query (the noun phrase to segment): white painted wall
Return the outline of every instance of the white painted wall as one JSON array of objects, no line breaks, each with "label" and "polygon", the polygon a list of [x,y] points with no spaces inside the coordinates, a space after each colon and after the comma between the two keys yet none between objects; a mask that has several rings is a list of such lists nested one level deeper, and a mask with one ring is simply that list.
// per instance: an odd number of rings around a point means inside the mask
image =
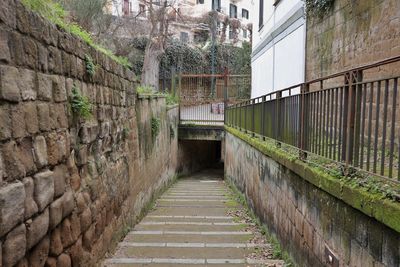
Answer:
[{"label": "white painted wall", "polygon": [[255,10],[257,10],[253,17],[253,28],[252,83],[252,97],[256,97],[297,84],[304,82],[305,68],[305,21],[304,16],[299,17],[303,9],[303,2],[300,0],[281,0],[279,4],[275,7],[273,5],[276,0],[264,0],[264,26],[259,30],[259,0],[255,0]]}]

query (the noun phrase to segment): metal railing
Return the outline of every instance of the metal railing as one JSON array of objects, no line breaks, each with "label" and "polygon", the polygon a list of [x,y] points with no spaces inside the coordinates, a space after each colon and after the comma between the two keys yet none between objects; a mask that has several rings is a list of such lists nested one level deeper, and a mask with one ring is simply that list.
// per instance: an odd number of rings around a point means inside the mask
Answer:
[{"label": "metal railing", "polygon": [[251,82],[250,75],[233,75],[226,71],[222,74],[188,73],[178,74],[176,84],[180,105],[180,124],[186,124],[209,125],[223,125],[225,118],[225,109],[227,105],[231,105],[250,98]]},{"label": "metal railing", "polygon": [[299,151],[301,159],[306,160],[310,157],[317,157],[339,163],[345,175],[357,170],[382,177],[400,180],[400,98],[398,90],[399,74],[400,57],[395,57],[386,60],[304,83],[271,93],[227,107],[226,124],[258,136],[263,139],[275,140],[278,146],[285,144]]}]

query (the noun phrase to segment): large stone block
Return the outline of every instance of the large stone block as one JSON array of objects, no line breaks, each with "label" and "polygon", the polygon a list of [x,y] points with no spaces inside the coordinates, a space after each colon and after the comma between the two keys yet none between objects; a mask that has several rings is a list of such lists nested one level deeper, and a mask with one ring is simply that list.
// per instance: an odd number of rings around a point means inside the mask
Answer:
[{"label": "large stone block", "polygon": [[75,203],[74,196],[72,192],[73,191],[67,191],[63,196],[63,217],[65,217],[72,213],[75,207]]},{"label": "large stone block", "polygon": [[38,60],[37,61],[38,53],[38,49],[36,43],[32,38],[25,36],[21,39],[23,40],[24,54],[24,59],[26,66],[30,67],[28,68],[36,69]]},{"label": "large stone block", "polygon": [[10,109],[8,105],[2,105],[0,108],[0,141],[3,140],[5,140],[11,137],[12,132],[11,127],[11,114]]},{"label": "large stone block", "polygon": [[67,254],[61,254],[57,259],[57,267],[71,267],[72,265],[70,256]]},{"label": "large stone block", "polygon": [[8,45],[9,39],[9,32],[1,29],[0,32],[0,61],[7,63],[9,63],[11,59],[11,55],[10,50]]},{"label": "large stone block", "polygon": [[10,27],[14,29],[16,28],[16,11],[15,4],[14,0],[2,0],[2,2],[0,6],[0,21],[1,21]]},{"label": "large stone block", "polygon": [[55,47],[49,46],[48,49],[49,53],[48,60],[48,67],[50,71],[52,71],[57,74],[62,74],[62,62],[61,51]]},{"label": "large stone block", "polygon": [[20,78],[19,72],[17,68],[8,66],[0,66],[0,99],[2,100],[6,100],[12,102],[17,102],[21,101],[21,97],[19,88],[18,83],[18,81]]},{"label": "large stone block", "polygon": [[38,207],[33,197],[34,191],[34,183],[32,178],[31,177],[27,177],[23,179],[23,183],[24,185],[26,198],[25,199],[25,216],[24,214],[25,220],[32,217],[32,216],[38,212]]},{"label": "large stone block", "polygon": [[53,91],[54,101],[57,102],[64,102],[67,100],[67,96],[65,82],[65,78],[61,76],[52,76],[53,87]]},{"label": "large stone block", "polygon": [[29,249],[36,245],[46,234],[49,227],[49,210],[47,209],[42,213],[40,214],[32,220],[28,220],[26,223],[27,229],[27,248]]},{"label": "large stone block", "polygon": [[47,155],[47,147],[45,138],[42,136],[39,136],[35,137],[33,145],[34,148],[35,160],[38,167],[39,168],[41,168],[47,165],[48,164]]},{"label": "large stone block", "polygon": [[19,223],[23,221],[24,217],[24,211],[25,193],[24,186],[21,182],[17,182],[0,188],[0,237],[4,235]]},{"label": "large stone block", "polygon": [[49,204],[50,204],[53,199],[54,195],[54,187],[53,172],[52,172],[48,170],[37,174],[34,177],[35,188],[34,193],[34,197],[40,211],[44,210],[45,207]]},{"label": "large stone block", "polygon": [[33,249],[29,256],[29,266],[34,267],[44,267],[46,261],[48,257],[50,242],[49,237],[47,236],[41,240]]},{"label": "large stone block", "polygon": [[47,131],[51,129],[50,116],[50,112],[48,104],[44,103],[41,103],[37,105],[38,111],[39,127],[41,131]]},{"label": "large stone block", "polygon": [[58,163],[64,159],[67,153],[67,141],[65,135],[62,133],[53,132],[47,135],[47,144],[48,160],[49,164],[54,165],[58,164]]},{"label": "large stone block", "polygon": [[24,224],[21,224],[10,232],[6,237],[3,246],[3,267],[12,267],[20,260],[24,257],[26,250],[26,228]]},{"label": "large stone block", "polygon": [[20,72],[20,76],[18,82],[19,87],[21,94],[22,100],[26,101],[27,100],[36,100],[37,96],[36,85],[37,85],[36,78],[36,73],[30,70],[24,69],[20,69],[19,72]]},{"label": "large stone block", "polygon": [[22,107],[22,105],[15,105],[11,106],[12,126],[12,134],[13,138],[19,138],[24,137],[27,135],[25,122],[24,111]]},{"label": "large stone block", "polygon": [[81,229],[80,218],[76,212],[75,211],[72,215],[71,217],[70,215],[71,231],[72,237],[74,241],[77,240],[81,233]]},{"label": "large stone block", "polygon": [[50,75],[42,74],[43,73],[38,73],[37,77],[38,89],[37,87],[38,93],[38,99],[46,101],[48,101],[52,100],[52,80]]},{"label": "large stone block", "polygon": [[54,176],[54,190],[55,198],[64,194],[65,190],[66,181],[69,176],[68,168],[64,164],[56,166],[53,170]]},{"label": "large stone block", "polygon": [[26,175],[26,171],[24,166],[20,161],[18,157],[18,147],[15,141],[11,141],[7,143],[5,143],[2,147],[2,152],[4,167],[7,174],[7,179],[8,181],[12,181],[16,178],[21,178],[25,176]]},{"label": "large stone block", "polygon": [[90,208],[87,208],[85,211],[84,210],[80,216],[80,219],[81,231],[84,232],[89,228],[92,223],[92,214]]},{"label": "large stone block", "polygon": [[39,70],[44,71],[42,72],[47,72],[48,68],[48,52],[45,46],[38,44],[38,66]]},{"label": "large stone block", "polygon": [[61,234],[60,227],[55,228],[51,234],[50,241],[50,255],[55,256],[56,256],[60,255],[63,251],[63,245],[61,239]]},{"label": "large stone block", "polygon": [[54,201],[50,206],[50,221],[49,225],[50,229],[53,229],[55,227],[62,221],[63,217],[63,198],[61,197]]},{"label": "large stone block", "polygon": [[70,255],[72,263],[72,266],[81,266],[81,262],[83,261],[83,251],[82,242],[82,238],[79,238],[73,245],[70,249]]},{"label": "large stone block", "polygon": [[68,218],[62,221],[61,230],[60,237],[61,235],[61,240],[63,247],[69,247],[74,241],[72,235],[71,228],[71,224],[69,219]]},{"label": "large stone block", "polygon": [[48,257],[45,264],[45,267],[57,267],[57,259],[52,257]]},{"label": "large stone block", "polygon": [[39,131],[39,127],[37,109],[36,104],[32,102],[31,102],[24,104],[23,108],[24,112],[25,123],[27,132],[30,134],[34,134],[38,132]]}]

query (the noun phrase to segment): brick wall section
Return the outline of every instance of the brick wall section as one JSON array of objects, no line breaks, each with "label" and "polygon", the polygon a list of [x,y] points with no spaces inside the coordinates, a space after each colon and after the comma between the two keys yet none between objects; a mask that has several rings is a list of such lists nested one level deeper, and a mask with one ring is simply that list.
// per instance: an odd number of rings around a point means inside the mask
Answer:
[{"label": "brick wall section", "polygon": [[[387,58],[400,55],[400,2],[397,0],[366,0],[358,1],[336,0],[332,12],[321,19],[312,19],[307,21],[306,73],[306,80],[310,80],[345,70],[379,61]],[[386,68],[374,69],[372,74],[379,73],[379,76],[390,76],[393,74],[399,75],[399,64],[392,64]]]},{"label": "brick wall section", "polygon": [[[123,233],[127,226],[135,221],[156,190],[165,185],[175,172],[177,139],[170,136],[170,124],[176,128],[177,110],[166,111],[164,98],[145,100],[152,104],[147,106],[136,100],[135,83],[132,73],[71,35],[59,29],[27,10],[16,0],[2,0],[0,7],[0,266],[92,266],[102,258]],[[85,121],[75,118],[69,106],[69,99],[73,84],[89,99],[93,106],[93,116]],[[144,128],[142,121],[150,121],[150,116],[156,116],[162,121],[160,133],[152,140],[140,140],[139,135],[152,135],[148,128]],[[85,73],[84,54],[90,54],[97,65],[96,74],[91,78]],[[151,143],[157,150],[151,149],[144,158],[138,142]],[[137,118],[138,109],[144,115]]]},{"label": "brick wall section", "polygon": [[226,143],[225,174],[246,196],[246,198],[255,212],[274,234],[276,234],[284,249],[288,251],[298,266],[333,266],[326,263],[325,248],[328,247],[339,259],[339,266],[384,266],[391,267],[398,266],[399,262],[400,234],[396,232],[313,185],[248,144],[230,133],[226,134]]}]

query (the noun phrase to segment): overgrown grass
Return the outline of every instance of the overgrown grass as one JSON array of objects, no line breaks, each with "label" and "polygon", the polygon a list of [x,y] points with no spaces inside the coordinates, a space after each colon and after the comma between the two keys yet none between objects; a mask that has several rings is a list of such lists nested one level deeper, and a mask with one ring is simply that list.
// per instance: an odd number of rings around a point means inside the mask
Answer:
[{"label": "overgrown grass", "polygon": [[293,262],[288,253],[283,250],[278,240],[275,235],[271,234],[268,230],[267,226],[260,221],[260,220],[255,214],[248,204],[245,197],[237,188],[232,182],[226,179],[228,185],[231,190],[230,198],[235,199],[233,200],[242,205],[246,210],[247,215],[251,218],[252,222],[258,226],[262,235],[264,235],[272,247],[272,257],[275,259],[283,259],[285,262],[285,267],[289,267],[294,266]]},{"label": "overgrown grass", "polygon": [[85,30],[77,24],[67,20],[67,13],[59,3],[54,2],[51,0],[21,0],[22,4],[29,9],[41,15],[48,20],[68,32],[80,38],[84,41],[89,45],[113,59],[115,61],[127,68],[132,68],[132,66],[129,62],[127,58],[123,57],[117,56],[111,51],[101,46],[94,41],[90,33]]},{"label": "overgrown grass", "polygon": [[161,120],[159,118],[153,117],[151,119],[151,131],[153,139],[155,139],[158,135],[160,131],[161,125]]}]

